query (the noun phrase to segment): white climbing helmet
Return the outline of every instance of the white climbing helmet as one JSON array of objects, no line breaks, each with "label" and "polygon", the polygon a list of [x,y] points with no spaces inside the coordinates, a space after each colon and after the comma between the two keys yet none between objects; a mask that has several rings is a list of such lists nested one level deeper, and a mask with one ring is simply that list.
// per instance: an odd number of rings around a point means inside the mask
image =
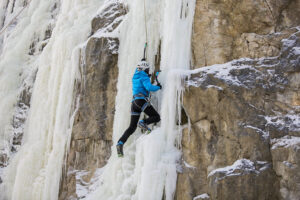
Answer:
[{"label": "white climbing helmet", "polygon": [[150,67],[148,63],[149,62],[144,61],[140,61],[137,66],[137,68],[140,72],[141,70],[144,71],[150,68]]}]

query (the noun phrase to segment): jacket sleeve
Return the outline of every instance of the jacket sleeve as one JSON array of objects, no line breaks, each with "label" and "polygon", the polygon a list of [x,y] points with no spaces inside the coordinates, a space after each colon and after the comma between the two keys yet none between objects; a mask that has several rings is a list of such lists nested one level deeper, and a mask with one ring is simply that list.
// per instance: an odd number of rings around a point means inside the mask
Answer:
[{"label": "jacket sleeve", "polygon": [[154,92],[159,90],[160,88],[159,86],[153,85],[151,84],[150,79],[148,76],[147,78],[143,78],[142,83],[146,90],[150,92],[151,91],[153,91]]}]

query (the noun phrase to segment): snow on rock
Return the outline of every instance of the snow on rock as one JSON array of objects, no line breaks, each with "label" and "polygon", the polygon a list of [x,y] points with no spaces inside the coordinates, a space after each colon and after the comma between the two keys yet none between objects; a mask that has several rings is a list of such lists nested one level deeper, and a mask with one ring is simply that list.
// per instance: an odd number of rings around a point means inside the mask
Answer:
[{"label": "snow on rock", "polygon": [[126,12],[125,6],[124,4],[118,1],[112,0],[114,1],[108,1],[100,8],[98,12],[99,14],[93,19],[92,24],[92,37],[96,37],[100,38],[101,37],[118,37],[119,35],[119,26],[124,19],[127,11]]},{"label": "snow on rock", "polygon": [[193,200],[198,200],[205,199],[209,199],[210,198],[208,194],[206,193],[199,195],[193,198]]},{"label": "snow on rock", "polygon": [[272,139],[271,141],[272,149],[283,148],[287,148],[293,146],[297,146],[297,148],[300,148],[300,137],[290,136],[284,136],[284,137],[276,139]]},{"label": "snow on rock", "polygon": [[209,88],[213,84],[220,81],[229,86],[236,86],[251,89],[261,87],[267,90],[271,88],[279,88],[283,84],[287,85],[287,81],[284,77],[278,76],[278,72],[296,72],[299,61],[299,49],[300,41],[297,35],[300,33],[298,26],[298,31],[294,33],[288,38],[282,40],[283,47],[280,56],[276,57],[260,58],[258,59],[242,58],[222,64],[217,64],[183,72],[188,78],[186,82],[186,86],[202,87]]},{"label": "snow on rock", "polygon": [[[252,73],[258,73],[260,72],[253,67],[249,65],[239,65],[240,62],[251,61],[253,60],[249,59],[244,58],[242,59],[230,62],[223,64],[218,64],[193,70],[190,71],[185,74],[190,75],[200,73],[201,73],[201,77],[200,77],[196,79],[190,80],[187,81],[187,85],[198,87],[203,84],[205,80],[209,77],[213,76],[222,80],[223,80],[230,85],[242,86],[247,87],[247,80],[241,80],[243,79],[239,79],[238,75],[237,77],[235,71],[239,70],[242,71],[248,71]],[[205,87],[214,87],[211,85],[209,85]],[[217,87],[221,90],[223,88]]]},{"label": "snow on rock", "polygon": [[214,170],[213,170],[208,174],[208,178],[217,174],[222,175],[218,177],[220,179],[224,178],[228,176],[238,176],[251,173],[259,174],[260,172],[265,170],[268,168],[270,168],[270,163],[269,163],[265,161],[256,161],[254,162],[247,159],[240,159],[233,163],[233,165],[224,167],[222,168],[218,168]]},{"label": "snow on rock", "polygon": [[229,191],[235,192],[234,197],[237,199],[266,199],[263,197],[267,196],[266,200],[267,199],[272,199],[275,193],[269,189],[276,181],[274,172],[272,169],[272,164],[268,162],[264,161],[251,161],[247,159],[241,159],[236,161],[233,165],[220,168],[214,170],[210,172],[208,176],[209,186],[208,188],[211,199],[221,199],[222,196],[225,199],[231,199],[232,195]]},{"label": "snow on rock", "polygon": [[265,116],[265,118],[267,121],[267,126],[272,126],[276,127],[281,130],[286,129],[290,132],[292,131],[295,132],[299,132],[300,130],[300,115],[295,113],[290,113],[292,114],[287,114],[283,115],[279,114],[276,116]]},{"label": "snow on rock", "polygon": [[193,169],[195,169],[197,168],[189,164],[185,161],[183,162],[185,167]]},{"label": "snow on rock", "polygon": [[261,129],[257,127],[255,127],[251,125],[246,125],[242,123],[242,126],[246,128],[253,129],[254,130],[262,136],[265,140],[265,141],[269,140],[269,133],[268,132]]},{"label": "snow on rock", "polygon": [[237,160],[233,165],[224,167],[225,168],[219,168],[212,171],[208,174],[208,177],[215,175],[213,174],[219,173],[223,174],[225,176],[234,176],[243,175],[241,174],[245,172],[249,172],[260,173],[255,169],[254,162],[251,161],[247,159],[240,159],[242,160]]}]

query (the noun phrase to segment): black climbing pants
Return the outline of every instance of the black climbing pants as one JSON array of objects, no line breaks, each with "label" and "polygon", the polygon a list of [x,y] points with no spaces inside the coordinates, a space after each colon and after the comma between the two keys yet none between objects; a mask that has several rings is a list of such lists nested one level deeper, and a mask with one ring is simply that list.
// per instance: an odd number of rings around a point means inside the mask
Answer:
[{"label": "black climbing pants", "polygon": [[131,134],[133,134],[137,127],[138,122],[140,117],[140,114],[143,112],[150,117],[144,120],[144,122],[148,125],[152,123],[156,123],[160,121],[160,116],[150,103],[143,99],[136,99],[138,100],[134,100],[131,105],[131,119],[129,127],[127,129],[119,140],[120,141],[124,143],[125,143]]}]

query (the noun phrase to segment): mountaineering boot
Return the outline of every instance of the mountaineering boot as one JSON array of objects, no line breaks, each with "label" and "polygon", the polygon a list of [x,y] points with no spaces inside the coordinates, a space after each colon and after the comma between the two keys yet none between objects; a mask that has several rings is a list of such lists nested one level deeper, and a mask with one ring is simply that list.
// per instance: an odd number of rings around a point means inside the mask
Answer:
[{"label": "mountaineering boot", "polygon": [[123,143],[121,142],[119,142],[116,147],[117,149],[118,158],[119,157],[123,157],[124,156],[123,151]]},{"label": "mountaineering boot", "polygon": [[152,131],[151,130],[144,121],[145,120],[141,120],[140,122],[139,120],[138,127],[142,129],[142,131],[145,131],[147,135],[148,134]]}]

